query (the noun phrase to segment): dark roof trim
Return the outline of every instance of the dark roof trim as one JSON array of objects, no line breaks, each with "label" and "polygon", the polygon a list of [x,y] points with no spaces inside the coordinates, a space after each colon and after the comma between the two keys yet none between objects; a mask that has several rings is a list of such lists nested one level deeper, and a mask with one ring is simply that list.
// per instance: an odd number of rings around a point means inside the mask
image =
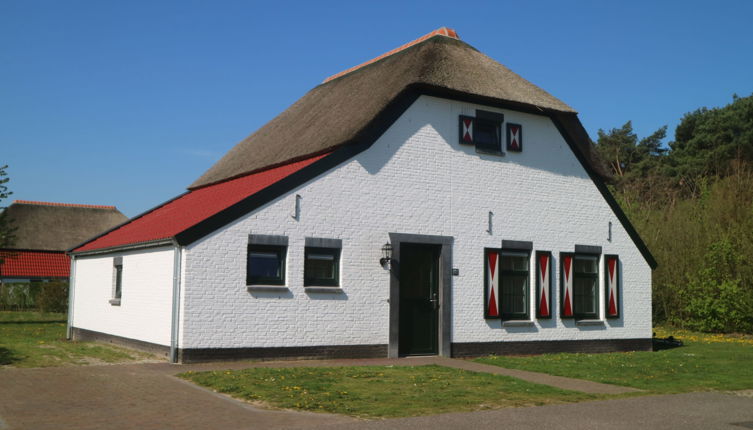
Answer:
[{"label": "dark roof trim", "polygon": [[645,243],[640,236],[602,179],[594,170],[587,161],[575,142],[580,141],[590,142],[587,133],[580,122],[574,114],[570,114],[558,112],[552,112],[549,116],[576,156],[581,165],[586,171],[625,229],[651,268],[656,269],[658,264]]},{"label": "dark roof trim", "polygon": [[155,248],[169,246],[176,244],[171,236],[170,238],[160,239],[156,240],[119,245],[105,248],[101,248],[79,252],[71,252],[68,254],[80,257],[101,254],[107,254],[132,250],[150,248]]}]

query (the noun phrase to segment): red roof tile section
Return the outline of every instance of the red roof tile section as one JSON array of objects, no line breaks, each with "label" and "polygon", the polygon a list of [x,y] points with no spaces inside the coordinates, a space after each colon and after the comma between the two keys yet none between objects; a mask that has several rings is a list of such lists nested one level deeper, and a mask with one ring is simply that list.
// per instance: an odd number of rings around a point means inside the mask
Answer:
[{"label": "red roof tile section", "polygon": [[193,190],[169,202],[90,242],[74,250],[75,253],[171,238],[185,230],[294,173],[329,154],[323,154],[309,158],[206,187]]},{"label": "red roof tile section", "polygon": [[68,277],[70,268],[70,258],[63,252],[31,251],[0,251],[0,256],[4,261],[0,266],[0,277],[7,278],[41,278]]},{"label": "red roof tile section", "polygon": [[13,204],[26,204],[35,205],[52,206],[75,207],[83,208],[106,209],[116,209],[116,206],[97,205],[79,204],[61,203],[51,202],[31,201],[23,200],[16,200]]},{"label": "red roof tile section", "polygon": [[399,47],[368,61],[338,73],[327,78],[322,82],[325,83],[349,73],[389,56],[392,55],[421,42],[435,36],[446,36],[460,40],[460,39],[455,30],[446,27],[442,27],[417,39],[407,43]]}]

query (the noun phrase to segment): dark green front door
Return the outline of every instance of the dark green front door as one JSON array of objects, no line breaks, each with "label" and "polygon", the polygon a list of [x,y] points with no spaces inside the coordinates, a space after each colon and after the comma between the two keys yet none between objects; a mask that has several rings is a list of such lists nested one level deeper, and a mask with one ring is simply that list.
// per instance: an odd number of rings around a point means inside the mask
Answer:
[{"label": "dark green front door", "polygon": [[400,247],[399,276],[399,294],[400,298],[399,313],[399,355],[424,355],[437,354],[438,350],[439,266],[440,246],[404,243]]}]

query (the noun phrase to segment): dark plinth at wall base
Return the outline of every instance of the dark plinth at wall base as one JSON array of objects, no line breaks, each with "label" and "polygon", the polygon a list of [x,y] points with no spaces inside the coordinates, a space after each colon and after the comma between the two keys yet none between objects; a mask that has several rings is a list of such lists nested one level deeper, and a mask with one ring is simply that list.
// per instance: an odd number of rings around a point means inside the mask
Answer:
[{"label": "dark plinth at wall base", "polygon": [[619,339],[585,340],[539,341],[521,341],[462,343],[452,343],[452,357],[474,357],[492,354],[501,355],[524,355],[567,352],[590,353],[637,351],[652,351],[652,341],[649,337],[645,339]]},{"label": "dark plinth at wall base", "polygon": [[350,358],[382,358],[387,356],[387,344],[375,344],[373,345],[347,345],[325,346],[279,347],[253,348],[216,348],[194,349],[180,349],[178,353],[179,361],[185,363],[232,360],[246,360],[250,359],[259,360],[302,359],[327,359]]},{"label": "dark plinth at wall base", "polygon": [[72,327],[72,339],[76,341],[94,341],[104,343],[108,343],[119,346],[144,351],[153,354],[168,357],[170,349],[169,346],[160,345],[148,342],[108,334],[79,328]]}]

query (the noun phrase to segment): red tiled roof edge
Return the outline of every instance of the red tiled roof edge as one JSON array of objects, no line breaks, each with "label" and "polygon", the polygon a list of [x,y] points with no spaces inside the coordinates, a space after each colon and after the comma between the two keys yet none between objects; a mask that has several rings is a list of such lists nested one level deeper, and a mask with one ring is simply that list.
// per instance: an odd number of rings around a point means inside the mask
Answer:
[{"label": "red tiled roof edge", "polygon": [[460,40],[460,38],[455,30],[446,27],[442,27],[390,51],[370,60],[330,76],[322,82],[325,83],[352,72],[363,67],[387,57],[399,52],[435,36],[445,36]]},{"label": "red tiled roof edge", "polygon": [[71,207],[85,208],[100,209],[106,209],[115,210],[117,206],[101,205],[78,204],[68,203],[49,202],[37,201],[19,200],[15,200],[12,204],[22,204],[37,205],[48,206]]},{"label": "red tiled roof edge", "polygon": [[75,247],[71,252],[76,253],[114,249],[129,245],[144,244],[152,242],[156,243],[169,239],[241,201],[276,183],[332,153],[328,152],[276,167],[192,190],[166,202],[147,212],[130,220],[114,229]]},{"label": "red tiled roof edge", "polygon": [[41,251],[27,250],[23,251],[9,250],[0,250],[0,256],[2,256],[4,261],[0,266],[0,277],[11,278],[64,278],[69,276],[70,268],[70,259],[63,251]]}]

